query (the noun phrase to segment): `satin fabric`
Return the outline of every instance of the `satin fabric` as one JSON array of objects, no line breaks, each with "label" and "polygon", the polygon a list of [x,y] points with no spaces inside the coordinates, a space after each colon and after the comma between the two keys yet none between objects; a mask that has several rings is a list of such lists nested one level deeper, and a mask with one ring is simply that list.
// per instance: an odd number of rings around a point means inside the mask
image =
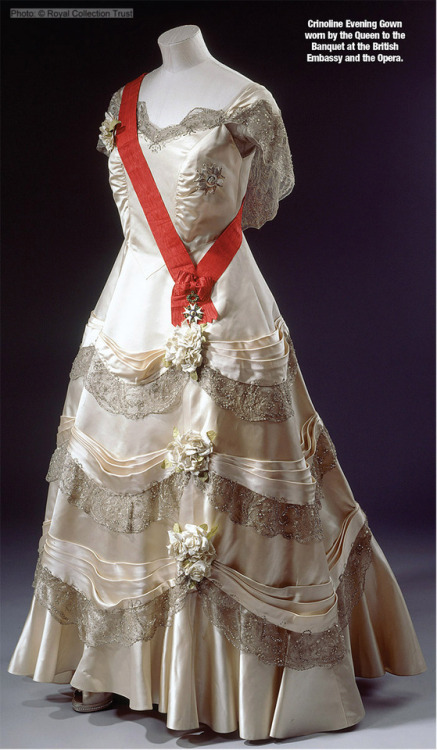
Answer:
[{"label": "satin fabric", "polygon": [[[249,740],[268,736],[283,738],[322,731],[337,730],[359,722],[365,713],[355,684],[354,673],[363,677],[381,677],[386,670],[396,674],[409,674],[413,659],[418,665],[423,657],[411,637],[412,630],[405,627],[405,616],[397,588],[393,589],[393,576],[379,547],[374,540],[374,555],[363,598],[355,608],[350,633],[352,651],[340,664],[328,669],[316,668],[306,671],[285,670],[261,663],[255,656],[238,652],[205,617],[202,608],[192,599],[189,607],[179,612],[171,629],[159,630],[151,641],[139,642],[128,648],[117,646],[85,647],[78,638],[75,626],[60,625],[38,602],[33,601],[21,638],[21,649],[17,651],[11,666],[14,673],[33,675],[34,681],[70,683],[79,689],[96,691],[106,689],[127,696],[132,710],[152,710],[154,703],[165,714],[168,728],[180,730],[197,728],[200,722],[206,723],[218,732],[233,732],[238,728],[241,736]],[[187,633],[196,633],[195,641],[186,638]],[[389,627],[391,632],[388,641],[384,634]]]},{"label": "satin fabric", "polygon": [[[193,476],[181,488],[174,517],[161,517],[133,533],[119,532],[87,511],[57,478],[51,480],[39,548],[40,561],[47,573],[105,613],[151,602],[174,588],[178,566],[168,553],[168,532],[174,523],[218,526],[210,583],[257,619],[291,634],[324,633],[337,626],[345,577],[349,575],[354,546],[367,521],[354,497],[331,446],[319,451],[327,431],[309,396],[283,318],[243,236],[241,247],[211,293],[220,318],[208,327],[203,359],[227,393],[222,402],[188,376],[179,398],[163,413],[151,410],[138,418],[122,409],[132,387],[142,389],[161,381],[167,371],[162,358],[171,332],[170,301],[173,284],[115,146],[109,157],[109,178],[125,237],[105,286],[85,327],[80,348],[99,358],[113,388],[123,395],[117,408],[114,400],[99,401],[82,373],[69,382],[56,440],[93,489],[105,491],[116,516],[118,493],[124,500],[167,480],[172,470],[162,466],[174,429],[216,433],[208,471],[239,493],[253,493],[265,505],[274,501],[277,515],[289,505],[295,514],[318,508],[323,534],[312,532],[302,541],[298,533],[286,535],[262,526],[266,512],[260,511],[260,527],[234,518],[228,508],[219,509]],[[205,722],[218,732],[238,731],[247,740],[284,737],[343,728],[358,722],[364,714],[354,675],[374,677],[384,673],[417,674],[426,668],[402,594],[375,539],[371,540],[372,559],[361,596],[351,603],[350,626],[343,628],[345,656],[328,666],[294,669],[263,661],[233,644],[207,615],[196,592],[192,592],[170,627],[159,627],[152,638],[127,645],[117,641],[94,646],[81,641],[77,624],[67,624],[35,598],[8,669],[13,673],[31,675],[36,681],[69,682],[77,689],[99,692],[111,691],[127,696],[133,709],[147,710],[157,703],[171,729],[192,729]],[[140,142],[171,219],[196,264],[238,210],[249,183],[250,171],[258,146],[242,149],[230,123],[240,111],[250,117],[258,101],[267,101],[275,118],[281,116],[275,100],[264,88],[253,83],[235,99],[216,126],[181,132],[156,149],[140,131]],[[290,388],[292,408],[275,420],[237,414],[237,398],[242,388]],[[198,171],[206,163],[222,165],[223,185],[209,195],[196,188]],[[239,137],[244,136],[244,120],[238,126]]]}]

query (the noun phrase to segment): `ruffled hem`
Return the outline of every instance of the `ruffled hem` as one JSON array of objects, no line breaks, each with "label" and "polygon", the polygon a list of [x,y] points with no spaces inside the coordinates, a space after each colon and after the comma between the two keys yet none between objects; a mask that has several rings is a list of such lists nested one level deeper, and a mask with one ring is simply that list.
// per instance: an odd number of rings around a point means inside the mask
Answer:
[{"label": "ruffled hem", "polygon": [[219,733],[234,732],[238,727],[241,738],[249,740],[292,737],[320,731],[338,730],[359,722],[364,713],[354,676],[377,677],[387,672],[404,675],[420,674],[426,668],[405,602],[386,560],[377,543],[372,540],[373,559],[368,571],[363,597],[354,607],[350,626],[344,630],[346,653],[343,659],[330,667],[315,667],[302,671],[262,663],[256,655],[242,652],[234,647],[206,615],[197,596],[190,596],[184,608],[175,614],[172,627],[159,628],[152,639],[125,646],[110,644],[93,647],[81,643],[76,625],[62,625],[34,598],[24,629],[9,666],[11,673],[31,676],[38,682],[71,683],[75,688],[97,692],[110,691],[127,697],[133,710],[150,710],[155,704],[167,717],[167,727],[176,730],[194,729],[203,722]]},{"label": "ruffled hem", "polygon": [[[359,694],[355,684],[350,654],[332,668],[316,668],[303,672],[263,664],[254,655],[242,653],[235,649],[207,619],[195,598],[190,598],[187,606],[176,615],[172,628],[160,629],[150,641],[137,643],[129,647],[113,646],[88,647],[81,643],[73,626],[60,625],[35,599],[24,632],[32,633],[27,652],[15,657],[9,668],[10,673],[30,675],[38,682],[70,683],[77,689],[99,692],[105,690],[125,696],[132,710],[147,711],[157,705],[159,711],[166,714],[166,723],[169,729],[182,731],[196,728],[203,722],[219,733],[239,732],[243,739],[254,740],[272,737],[283,738],[315,732],[340,729],[358,723],[364,714]],[[193,637],[188,641],[186,633],[191,631]]]}]

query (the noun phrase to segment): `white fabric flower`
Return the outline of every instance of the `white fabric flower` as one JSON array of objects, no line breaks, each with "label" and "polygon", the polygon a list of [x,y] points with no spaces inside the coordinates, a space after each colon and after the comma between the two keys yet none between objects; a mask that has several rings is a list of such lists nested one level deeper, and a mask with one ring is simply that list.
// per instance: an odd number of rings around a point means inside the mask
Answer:
[{"label": "white fabric flower", "polygon": [[115,143],[114,136],[117,125],[121,124],[121,121],[115,118],[107,112],[105,114],[105,119],[102,123],[99,129],[100,133],[100,137],[104,145],[108,152],[110,152],[113,150]]},{"label": "white fabric flower", "polygon": [[189,372],[194,379],[197,379],[196,370],[202,363],[202,344],[207,340],[204,333],[205,325],[196,325],[190,326],[188,322],[184,322],[179,326],[175,326],[172,334],[166,344],[164,359],[164,365],[167,367],[174,366],[181,369],[185,372]]},{"label": "white fabric flower", "polygon": [[217,434],[213,431],[209,431],[204,434],[190,430],[181,436],[178,429],[174,427],[173,434],[173,440],[167,447],[168,452],[167,457],[163,463],[162,468],[173,466],[178,474],[183,471],[190,472],[196,475],[200,475],[205,479],[207,475],[209,460],[209,456],[213,450],[213,441]]},{"label": "white fabric flower", "polygon": [[170,540],[170,542],[167,548],[169,552],[178,562],[178,572],[186,577],[190,579],[190,588],[195,588],[197,582],[201,581],[204,577],[208,577],[211,573],[212,563],[216,556],[216,552],[211,540],[217,530],[217,526],[209,530],[207,524],[203,524],[199,526],[192,524],[186,524],[184,529],[177,523],[173,526],[173,530],[168,532]]},{"label": "white fabric flower", "polygon": [[173,531],[169,531],[170,543],[168,547],[172,554],[178,561],[182,561],[190,557],[194,557],[208,553],[210,547],[210,543],[207,537],[207,528],[187,523],[183,532],[178,525],[174,527]]},{"label": "white fabric flower", "polygon": [[199,558],[195,558],[186,560],[183,565],[183,573],[193,581],[198,582],[202,580],[202,578],[210,576],[211,571],[211,567],[212,561]]}]

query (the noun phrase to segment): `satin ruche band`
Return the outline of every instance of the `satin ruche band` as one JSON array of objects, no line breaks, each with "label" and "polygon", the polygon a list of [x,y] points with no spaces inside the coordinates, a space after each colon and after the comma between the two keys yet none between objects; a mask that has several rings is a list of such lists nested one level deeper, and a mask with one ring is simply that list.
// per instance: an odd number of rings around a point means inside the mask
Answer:
[{"label": "satin ruche band", "polygon": [[[116,140],[119,153],[128,174],[164,261],[175,283],[171,299],[172,325],[180,325],[185,319],[184,310],[191,301],[201,308],[203,314],[197,322],[208,323],[218,318],[218,313],[211,299],[212,288],[226,269],[240,247],[242,239],[241,219],[244,199],[236,216],[214,242],[197,266],[193,262],[185,246],[176,231],[161,196],[138,140],[136,114],[137,103],[140,86],[145,73],[124,87],[119,116],[121,123],[116,132]],[[192,293],[192,300],[187,298]]]}]

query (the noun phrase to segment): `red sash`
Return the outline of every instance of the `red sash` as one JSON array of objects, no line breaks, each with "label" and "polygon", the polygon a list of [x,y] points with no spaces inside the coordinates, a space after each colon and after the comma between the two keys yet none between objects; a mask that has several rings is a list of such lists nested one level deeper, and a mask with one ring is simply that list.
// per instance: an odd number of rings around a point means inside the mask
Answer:
[{"label": "red sash", "polygon": [[240,247],[242,240],[241,219],[243,204],[235,217],[216,240],[196,267],[176,231],[158,189],[138,141],[136,112],[139,89],[145,73],[124,87],[119,116],[121,122],[116,131],[116,142],[121,159],[128,174],[164,261],[175,283],[173,288],[171,300],[171,316],[173,325],[180,325],[185,319],[190,322],[207,323],[217,319],[218,314],[211,300],[211,292],[214,285],[226,269]]}]

